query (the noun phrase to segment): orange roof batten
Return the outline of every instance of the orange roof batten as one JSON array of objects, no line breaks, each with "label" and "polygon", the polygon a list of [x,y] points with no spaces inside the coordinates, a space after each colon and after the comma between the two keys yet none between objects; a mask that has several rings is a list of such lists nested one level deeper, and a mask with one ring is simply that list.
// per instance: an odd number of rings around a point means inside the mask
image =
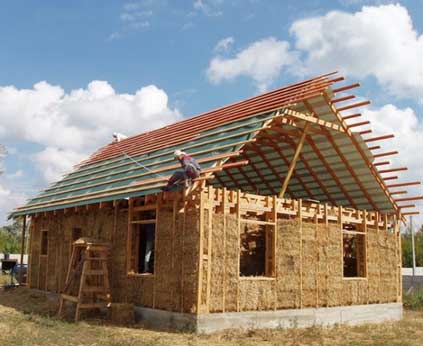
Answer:
[{"label": "orange roof batten", "polygon": [[99,150],[79,166],[83,166],[122,155],[123,150],[130,155],[141,154],[146,152],[163,148],[170,145],[175,145],[179,143],[193,138],[201,132],[211,129],[230,121],[231,122],[251,116],[264,113],[294,103],[317,96],[334,83],[343,79],[339,78],[331,80],[328,77],[336,73],[335,72],[320,76],[257,96],[228,106],[222,107],[170,125],[163,128],[132,136],[119,142],[109,144]]}]

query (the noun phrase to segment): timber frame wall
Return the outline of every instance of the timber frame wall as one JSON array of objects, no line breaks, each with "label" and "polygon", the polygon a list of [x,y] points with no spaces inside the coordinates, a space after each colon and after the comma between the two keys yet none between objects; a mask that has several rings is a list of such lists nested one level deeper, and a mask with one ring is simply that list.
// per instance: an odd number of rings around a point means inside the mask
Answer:
[{"label": "timber frame wall", "polygon": [[[36,214],[31,217],[28,283],[29,287],[58,292],[62,291],[70,252],[72,229],[80,227],[82,235],[111,243],[109,267],[113,300],[162,310],[200,314],[217,312],[263,310],[393,302],[401,301],[401,249],[399,229],[399,216],[332,206],[325,204],[257,195],[204,185],[190,194],[184,192],[167,192],[92,206],[76,207],[53,212]],[[240,277],[240,233],[242,224],[260,225],[270,229],[274,236],[265,243],[271,253],[266,254],[269,260],[266,277]],[[133,216],[141,210],[155,210],[156,236],[154,274],[137,274],[131,271],[132,236],[133,225],[141,222]],[[343,278],[342,224],[359,224],[361,234],[365,234],[365,277]],[[41,255],[41,233],[48,231],[48,250],[46,255]]]}]

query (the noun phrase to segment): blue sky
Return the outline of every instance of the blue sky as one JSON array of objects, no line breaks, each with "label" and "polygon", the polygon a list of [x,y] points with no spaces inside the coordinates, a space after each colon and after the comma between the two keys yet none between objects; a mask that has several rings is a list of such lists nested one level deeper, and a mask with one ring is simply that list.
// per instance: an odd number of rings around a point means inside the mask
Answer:
[{"label": "blue sky", "polygon": [[[121,132],[134,133],[223,105],[314,75],[337,69],[351,81],[361,81],[363,86],[355,93],[374,102],[367,112],[374,116],[376,130],[395,128],[395,119],[404,119],[402,133],[409,131],[416,141],[422,138],[421,123],[423,92],[423,0],[393,2],[349,0],[328,1],[200,0],[181,1],[157,0],[103,1],[15,1],[2,2],[0,17],[0,141],[7,149],[0,181],[0,223],[4,222],[6,210],[33,194],[94,149],[110,140],[115,127]],[[411,154],[421,147],[406,149],[406,164],[417,169],[406,178],[420,178],[420,162]],[[344,42],[354,36],[358,47],[365,47],[358,53]],[[260,58],[260,50],[267,46],[274,55]],[[377,29],[382,27],[389,28],[386,35],[377,35]],[[408,142],[401,140],[394,144],[404,147]],[[327,47],[320,42],[321,37],[331,44]],[[392,121],[385,124],[388,110]],[[327,53],[314,59],[322,49]],[[332,26],[337,33],[331,33],[327,26]]]}]

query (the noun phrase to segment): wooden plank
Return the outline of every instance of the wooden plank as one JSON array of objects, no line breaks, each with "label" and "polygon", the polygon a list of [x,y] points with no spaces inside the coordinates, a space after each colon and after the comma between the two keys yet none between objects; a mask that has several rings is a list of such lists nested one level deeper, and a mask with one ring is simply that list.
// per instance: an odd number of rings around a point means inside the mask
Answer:
[{"label": "wooden plank", "polygon": [[134,200],[133,198],[129,198],[128,205],[128,224],[127,237],[126,258],[126,273],[127,273],[131,272],[133,268],[131,267],[132,245],[132,240],[133,224],[132,226],[133,212]]},{"label": "wooden plank", "polygon": [[[306,122],[306,126],[308,124],[313,124],[321,126],[331,130],[333,130],[341,132],[345,132],[345,130],[340,125],[323,120],[312,116],[301,113],[302,112],[295,111],[291,109],[286,109],[283,113],[285,116],[293,118],[298,120],[302,120]],[[304,128],[306,127],[305,125]]]},{"label": "wooden plank", "polygon": [[199,210],[200,214],[199,245],[198,261],[197,265],[198,265],[197,300],[196,314],[199,314],[202,308],[202,297],[203,275],[203,264],[204,246],[203,242],[204,242],[204,204],[205,195],[204,191],[200,191],[200,197]]},{"label": "wooden plank", "polygon": [[302,149],[307,133],[309,127],[309,123],[306,123],[296,149],[293,157],[291,160],[287,173],[280,192],[279,195],[280,198],[283,198],[288,186],[290,180],[295,168],[296,164],[297,161]]},{"label": "wooden plank", "polygon": [[222,283],[223,287],[222,304],[222,312],[226,312],[226,297],[227,275],[227,241],[226,237],[227,229],[226,231],[227,223],[226,216],[229,211],[227,198],[227,191],[225,187],[222,190],[222,199],[223,221],[223,246],[224,250],[223,257],[224,255],[223,261],[224,265],[223,272],[223,278]]},{"label": "wooden plank", "polygon": [[[155,228],[154,250],[155,257],[154,261],[154,265],[153,270],[155,276],[157,272],[157,271],[158,253],[159,252],[155,250],[162,245],[161,244],[158,241],[158,226],[157,226],[160,219],[159,216],[161,208],[162,199],[158,197],[156,200],[156,207],[154,223],[156,225]],[[153,283],[153,309],[155,308],[156,302],[156,288],[157,284],[156,279],[154,276]],[[144,221],[148,221],[150,220],[146,220]],[[162,246],[166,246],[163,244]]]},{"label": "wooden plank", "polygon": [[20,259],[20,265],[21,265],[19,273],[19,285],[22,285],[23,283],[23,263],[25,248],[25,244],[26,226],[26,215],[25,215],[23,216],[22,217],[23,221],[22,228],[21,250]]},{"label": "wooden plank", "polygon": [[300,243],[299,242],[300,248],[300,309],[304,308],[303,307],[303,243],[303,222],[302,199],[298,199],[298,211],[299,225],[300,235],[299,239]]},{"label": "wooden plank", "polygon": [[236,302],[237,310],[239,313],[240,309],[240,260],[241,238],[241,207],[240,209],[241,201],[241,192],[239,189],[236,194],[236,207],[237,229],[238,242],[237,257],[237,291]]},{"label": "wooden plank", "polygon": [[[212,243],[213,239],[212,224],[213,210],[209,203],[208,212],[208,248],[207,246],[208,251],[207,256],[208,256],[207,261],[207,275],[206,306],[207,312],[210,312],[210,308],[211,286],[211,275],[213,264],[213,256]],[[208,186],[208,201],[212,203],[213,199],[214,189],[212,186]]]},{"label": "wooden plank", "polygon": [[130,222],[133,224],[138,224],[142,225],[147,224],[156,224],[157,220],[155,219],[147,219],[143,220],[134,220]]}]

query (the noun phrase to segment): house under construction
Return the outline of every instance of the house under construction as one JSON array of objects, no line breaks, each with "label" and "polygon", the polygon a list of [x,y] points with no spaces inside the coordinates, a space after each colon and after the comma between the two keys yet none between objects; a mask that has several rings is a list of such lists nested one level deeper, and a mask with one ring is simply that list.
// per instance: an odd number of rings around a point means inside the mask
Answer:
[{"label": "house under construction", "polygon": [[[366,121],[356,121],[361,115],[353,111],[369,102],[350,103],[354,96],[346,93],[359,85],[341,83],[343,79],[334,72],[292,85],[193,117],[168,126],[111,143],[100,149],[73,171],[13,212],[12,217],[30,218],[29,237],[29,270],[27,283],[28,287],[59,293],[63,292],[73,242],[82,237],[94,238],[109,245],[108,266],[112,302],[134,303],[138,317],[153,325],[209,332],[229,328],[269,328],[322,324],[367,322],[401,318],[401,250],[399,226],[405,215],[413,214],[412,204],[403,204],[420,197],[401,197],[402,187],[421,183],[417,182],[396,182],[396,172],[407,168],[392,168],[387,158],[397,152],[384,152],[379,145],[394,135],[373,137]],[[202,165],[201,175],[192,186],[181,191],[162,192],[161,188],[178,165],[174,159],[173,150],[182,148]]]}]

